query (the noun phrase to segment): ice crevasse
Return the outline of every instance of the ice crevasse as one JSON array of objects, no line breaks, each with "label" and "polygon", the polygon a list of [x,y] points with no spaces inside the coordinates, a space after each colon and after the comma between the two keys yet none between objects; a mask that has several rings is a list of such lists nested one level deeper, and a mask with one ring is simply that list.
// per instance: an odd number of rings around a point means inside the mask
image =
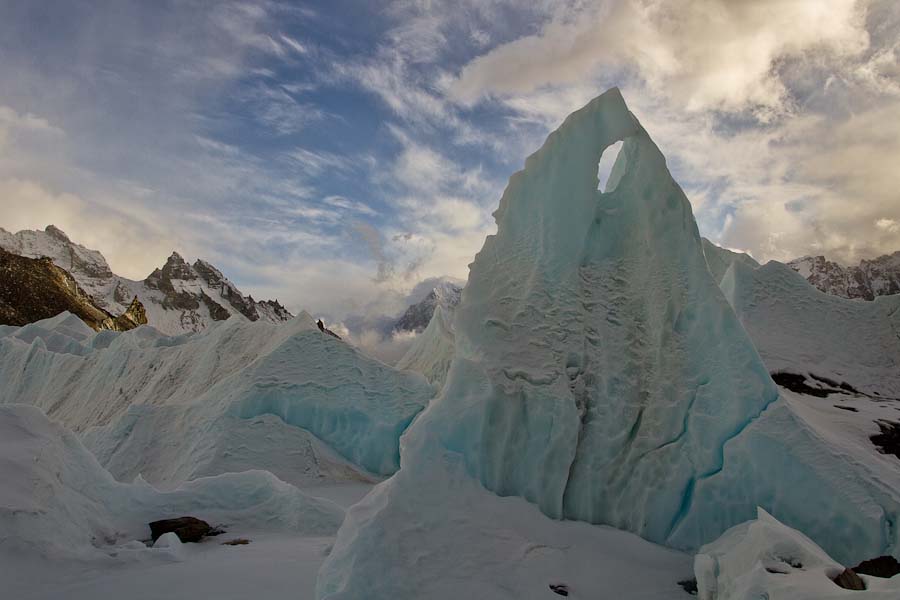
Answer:
[{"label": "ice crevasse", "polygon": [[[694,551],[732,526],[755,517],[759,506],[811,537],[839,561],[898,552],[898,491],[831,449],[785,404],[755,349],[708,269],[690,203],[667,169],[664,156],[627,107],[619,91],[613,88],[570,116],[511,179],[496,212],[497,234],[489,237],[475,259],[455,319],[455,355],[442,393],[403,435],[400,474],[347,520],[320,580],[320,596],[356,598],[354,572],[363,573],[376,561],[405,560],[381,552],[364,556],[365,529],[386,529],[400,498],[411,495],[434,461],[463,461],[466,473],[499,496],[521,496],[550,516],[611,525],[668,546]],[[618,141],[624,141],[604,191],[598,189],[598,163],[605,149]]]}]

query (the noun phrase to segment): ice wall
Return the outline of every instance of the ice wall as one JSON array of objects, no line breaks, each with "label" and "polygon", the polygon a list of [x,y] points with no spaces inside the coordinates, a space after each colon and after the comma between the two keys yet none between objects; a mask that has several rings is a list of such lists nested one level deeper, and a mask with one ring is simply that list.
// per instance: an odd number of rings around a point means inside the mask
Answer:
[{"label": "ice wall", "polygon": [[453,313],[448,313],[438,304],[426,329],[416,337],[408,351],[396,364],[397,369],[415,371],[425,376],[427,380],[438,388],[442,387],[454,355],[454,336],[452,323]]}]

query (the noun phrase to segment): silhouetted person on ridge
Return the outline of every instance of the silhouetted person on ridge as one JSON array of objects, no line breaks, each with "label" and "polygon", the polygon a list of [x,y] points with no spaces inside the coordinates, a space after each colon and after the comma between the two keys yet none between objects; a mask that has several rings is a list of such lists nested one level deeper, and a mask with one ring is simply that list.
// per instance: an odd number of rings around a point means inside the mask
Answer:
[{"label": "silhouetted person on ridge", "polygon": [[323,321],[320,318],[317,322],[317,325],[320,331],[325,332],[325,329]]}]

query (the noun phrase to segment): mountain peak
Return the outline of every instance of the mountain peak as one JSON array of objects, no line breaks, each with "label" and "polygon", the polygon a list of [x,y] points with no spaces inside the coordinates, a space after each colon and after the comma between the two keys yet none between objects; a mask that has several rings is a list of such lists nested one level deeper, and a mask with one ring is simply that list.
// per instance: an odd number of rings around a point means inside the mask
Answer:
[{"label": "mountain peak", "polygon": [[70,239],[67,234],[53,224],[48,224],[44,231],[49,235],[60,240],[65,243],[70,244],[72,243]]}]

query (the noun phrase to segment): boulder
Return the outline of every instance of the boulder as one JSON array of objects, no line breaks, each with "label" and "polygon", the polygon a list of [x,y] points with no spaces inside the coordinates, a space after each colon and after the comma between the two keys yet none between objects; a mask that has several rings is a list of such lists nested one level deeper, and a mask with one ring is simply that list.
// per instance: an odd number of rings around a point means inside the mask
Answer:
[{"label": "boulder", "polygon": [[188,516],[176,518],[160,520],[149,523],[152,539],[155,543],[160,536],[170,532],[174,532],[182,543],[195,542],[199,542],[204,536],[209,535],[213,532],[213,528],[206,522],[197,518]]}]

